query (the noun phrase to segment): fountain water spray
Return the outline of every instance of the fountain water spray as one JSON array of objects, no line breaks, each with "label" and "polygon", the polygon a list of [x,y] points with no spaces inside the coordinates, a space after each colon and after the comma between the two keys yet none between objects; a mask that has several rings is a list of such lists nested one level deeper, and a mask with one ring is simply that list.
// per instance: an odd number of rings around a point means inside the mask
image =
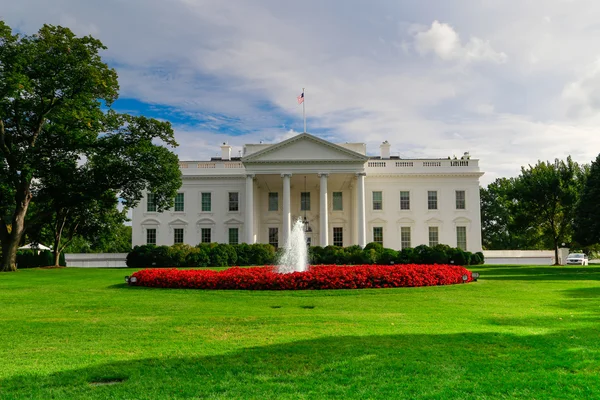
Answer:
[{"label": "fountain water spray", "polygon": [[287,242],[284,248],[284,253],[279,261],[278,271],[280,273],[303,272],[308,270],[308,252],[304,228],[304,224],[302,219],[298,219],[295,223],[292,229]]}]

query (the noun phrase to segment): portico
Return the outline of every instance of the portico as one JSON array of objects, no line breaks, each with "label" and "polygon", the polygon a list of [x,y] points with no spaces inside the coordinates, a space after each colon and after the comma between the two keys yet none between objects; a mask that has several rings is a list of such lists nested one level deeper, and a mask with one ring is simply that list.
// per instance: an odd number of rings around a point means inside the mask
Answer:
[{"label": "portico", "polygon": [[[363,246],[366,244],[366,227],[364,215],[365,196],[364,183],[364,166],[369,157],[307,134],[302,134],[280,143],[246,155],[242,160],[246,169],[246,238],[249,244],[257,240],[283,246],[287,243],[292,225],[299,218],[303,220],[307,229],[307,238],[313,244],[324,246],[333,244],[333,228],[336,228],[336,243],[358,243]],[[255,221],[253,217],[255,212],[262,217]],[[318,207],[314,205],[318,198]]]}]

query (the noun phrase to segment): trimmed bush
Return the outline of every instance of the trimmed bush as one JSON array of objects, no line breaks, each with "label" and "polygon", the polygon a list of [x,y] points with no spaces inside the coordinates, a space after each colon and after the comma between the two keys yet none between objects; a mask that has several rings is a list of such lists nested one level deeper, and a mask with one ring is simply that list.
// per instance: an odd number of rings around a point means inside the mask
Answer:
[{"label": "trimmed bush", "polygon": [[[136,268],[153,267],[159,268],[170,267],[214,267],[258,265],[270,265],[277,262],[282,253],[283,249],[276,251],[270,244],[241,244],[235,245],[212,243],[202,243],[194,247],[183,244],[179,244],[171,246],[159,246],[149,245],[137,246],[127,255],[127,266]],[[318,246],[309,246],[309,262],[315,265],[323,264],[328,265],[351,265],[378,264],[382,265],[399,264],[447,264],[462,265],[483,264],[483,254],[479,252],[475,254],[441,244],[432,247],[421,245],[414,248],[406,248],[399,252],[392,249],[384,248],[378,243],[370,243],[363,249],[356,245],[344,248],[335,246],[322,247]]]}]

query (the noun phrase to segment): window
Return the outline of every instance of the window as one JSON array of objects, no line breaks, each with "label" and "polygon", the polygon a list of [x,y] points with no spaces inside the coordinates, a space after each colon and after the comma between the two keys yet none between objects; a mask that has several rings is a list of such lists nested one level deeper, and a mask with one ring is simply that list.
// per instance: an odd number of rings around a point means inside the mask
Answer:
[{"label": "window", "polygon": [[466,205],[465,192],[464,190],[458,190],[455,192],[456,198],[456,209],[458,210],[462,210],[466,209]]},{"label": "window", "polygon": [[428,191],[428,209],[431,210],[437,210],[438,206],[437,201],[437,191]]},{"label": "window", "polygon": [[278,247],[278,228],[274,227],[276,228],[269,228],[268,234],[269,240],[269,244],[273,246],[276,250]]},{"label": "window", "polygon": [[268,211],[278,211],[278,193],[276,192],[269,192],[268,197]]},{"label": "window", "polygon": [[184,229],[180,228],[176,228],[175,230],[174,228],[174,244],[180,244],[184,243]]},{"label": "window", "polygon": [[467,250],[467,246],[466,227],[464,226],[457,226],[456,228],[457,242],[457,247],[465,251]]},{"label": "window", "polygon": [[410,192],[408,191],[401,191],[400,194],[400,209],[403,210],[410,210]]},{"label": "window", "polygon": [[201,205],[201,210],[204,212],[210,212],[212,208],[211,205],[211,193],[202,193],[201,196],[202,196]]},{"label": "window", "polygon": [[239,229],[237,228],[229,228],[228,233],[229,231],[229,244],[232,245],[237,245],[239,242]]},{"label": "window", "polygon": [[439,244],[439,228],[437,227],[429,227],[429,246],[431,247],[435,246]]},{"label": "window", "polygon": [[174,211],[177,212],[183,212],[184,210],[184,193],[178,193],[175,198],[175,206]]},{"label": "window", "polygon": [[310,211],[310,192],[301,192],[301,211]]},{"label": "window", "polygon": [[401,249],[408,248],[412,247],[411,246],[411,228],[409,227],[401,227],[401,233],[400,231],[401,241]]},{"label": "window", "polygon": [[333,230],[333,245],[336,246],[343,247],[343,228],[341,227],[334,227]]},{"label": "window", "polygon": [[375,242],[383,245],[383,228],[381,227],[373,227],[373,242]]},{"label": "window", "polygon": [[155,212],[157,211],[156,200],[156,195],[153,193],[148,193],[147,196],[147,212]]},{"label": "window", "polygon": [[201,243],[211,243],[211,228],[201,228]]},{"label": "window", "polygon": [[342,192],[333,192],[332,202],[333,207],[333,211],[343,211],[343,201]]},{"label": "window", "polygon": [[229,192],[229,210],[230,212],[235,211],[239,211],[239,193],[237,192]]},{"label": "window", "polygon": [[382,198],[382,192],[380,191],[374,191],[373,193],[372,191],[373,203],[373,210],[381,210],[383,209]]},{"label": "window", "polygon": [[156,245],[156,229],[147,229],[146,232],[146,244],[151,244]]}]

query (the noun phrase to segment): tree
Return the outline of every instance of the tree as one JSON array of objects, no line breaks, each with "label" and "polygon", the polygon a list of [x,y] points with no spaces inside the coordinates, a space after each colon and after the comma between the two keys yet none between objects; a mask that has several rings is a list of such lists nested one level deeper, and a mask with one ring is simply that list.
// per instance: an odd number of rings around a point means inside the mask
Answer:
[{"label": "tree", "polygon": [[538,225],[530,224],[529,218],[520,205],[522,204],[518,201],[520,197],[516,189],[518,178],[499,178],[484,188],[480,188],[482,231],[482,244],[485,249],[495,250],[512,249],[540,249],[544,248],[542,233]]},{"label": "tree", "polygon": [[574,238],[580,245],[588,247],[600,244],[600,154],[591,164],[585,185],[576,211],[575,226],[575,233]]},{"label": "tree", "polygon": [[[1,271],[15,270],[16,251],[28,226],[40,226],[52,216],[57,228],[67,224],[81,228],[75,221],[93,210],[101,212],[108,203],[101,205],[93,201],[114,200],[117,193],[128,207],[136,206],[146,190],[157,192],[157,209],[161,211],[171,206],[177,190],[181,183],[177,156],[156,141],[171,147],[177,146],[170,123],[152,119],[121,114],[102,108],[109,107],[118,95],[117,73],[102,62],[98,53],[105,48],[101,42],[89,36],[78,38],[67,28],[44,25],[35,36],[13,35],[6,24],[0,20],[0,196],[0,241],[2,249]],[[39,220],[27,220],[27,211],[32,202],[37,202],[41,213],[35,215]],[[76,179],[83,170],[86,174],[87,186]],[[95,199],[83,193],[91,189],[98,195]],[[79,183],[71,185],[65,176],[75,179]]]},{"label": "tree", "polygon": [[556,261],[558,264],[558,247],[561,242],[570,242],[572,238],[576,206],[585,181],[586,169],[579,166],[569,156],[566,161],[556,159],[554,163],[548,162],[539,162],[535,166],[527,168],[522,167],[521,175],[517,180],[513,199],[518,202],[518,206],[529,221],[530,226],[539,226],[543,233],[546,240],[554,248]]}]

